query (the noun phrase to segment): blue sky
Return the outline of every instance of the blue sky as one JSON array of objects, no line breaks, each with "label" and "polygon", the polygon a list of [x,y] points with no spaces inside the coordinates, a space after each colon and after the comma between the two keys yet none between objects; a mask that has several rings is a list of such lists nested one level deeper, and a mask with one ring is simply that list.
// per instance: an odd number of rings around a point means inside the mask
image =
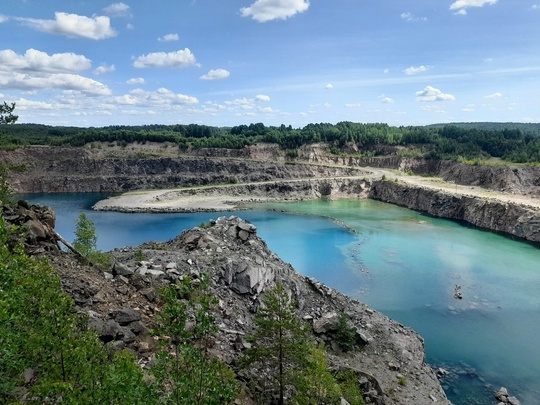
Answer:
[{"label": "blue sky", "polygon": [[4,0],[0,15],[0,101],[16,102],[19,122],[82,126],[195,123],[216,126],[229,126],[256,122],[301,127],[311,122],[384,122],[394,125],[419,125],[456,121],[540,122],[540,0],[167,0],[151,1],[137,0],[119,2],[95,0]]}]

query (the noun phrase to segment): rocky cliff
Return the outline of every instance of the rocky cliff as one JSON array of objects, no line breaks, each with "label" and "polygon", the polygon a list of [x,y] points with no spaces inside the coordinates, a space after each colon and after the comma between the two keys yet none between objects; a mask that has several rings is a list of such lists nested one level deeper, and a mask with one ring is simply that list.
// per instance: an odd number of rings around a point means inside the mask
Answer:
[{"label": "rocky cliff", "polygon": [[540,211],[532,207],[507,203],[493,199],[462,195],[458,195],[438,190],[420,187],[412,187],[406,184],[392,181],[375,181],[372,186],[369,193],[370,198],[402,206],[429,214],[433,216],[466,222],[475,226],[517,237],[532,242],[540,242]]},{"label": "rocky cliff", "polygon": [[112,158],[83,148],[56,148],[36,147],[8,152],[0,150],[0,160],[11,166],[18,167],[11,174],[12,185],[16,192],[23,193],[115,192],[120,192],[132,190],[181,187],[199,185],[254,182],[274,180],[359,175],[363,173],[360,168],[319,166],[304,164],[285,164],[266,161],[250,160],[234,157],[166,156],[153,157],[132,155],[126,149],[124,157],[118,157],[118,150]]}]

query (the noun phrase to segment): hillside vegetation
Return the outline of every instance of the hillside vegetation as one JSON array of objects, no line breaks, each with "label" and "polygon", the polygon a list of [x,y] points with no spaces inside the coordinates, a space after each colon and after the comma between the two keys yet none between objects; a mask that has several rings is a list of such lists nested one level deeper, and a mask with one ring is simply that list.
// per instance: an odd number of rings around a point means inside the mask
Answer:
[{"label": "hillside vegetation", "polygon": [[298,148],[305,145],[323,142],[329,144],[333,154],[355,154],[363,156],[377,156],[390,153],[387,147],[392,147],[391,151],[405,156],[423,157],[430,159],[447,159],[476,163],[495,158],[512,163],[540,163],[540,124],[488,123],[461,123],[449,125],[411,126],[396,127],[381,123],[368,124],[349,122],[340,122],[336,124],[322,123],[309,124],[300,129],[289,126],[266,126],[261,123],[228,127],[214,127],[194,124],[180,125],[113,126],[98,128],[86,128],[51,126],[32,124],[4,125],[0,134],[0,147],[12,148],[33,145],[68,146],[81,146],[94,142],[117,142],[125,144],[136,142],[174,142],[180,149],[221,148],[238,149],[261,142],[277,144],[292,157],[296,156]]}]

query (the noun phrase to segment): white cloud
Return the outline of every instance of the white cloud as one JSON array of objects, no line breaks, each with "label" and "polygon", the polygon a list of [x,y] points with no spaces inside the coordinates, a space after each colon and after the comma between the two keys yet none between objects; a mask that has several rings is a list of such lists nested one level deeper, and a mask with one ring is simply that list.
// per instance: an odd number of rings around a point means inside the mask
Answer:
[{"label": "white cloud", "polygon": [[424,90],[416,92],[416,97],[417,101],[422,102],[446,101],[451,101],[456,99],[452,94],[444,93],[440,90],[431,86],[426,86]]},{"label": "white cloud", "polygon": [[103,8],[104,13],[112,17],[131,17],[130,7],[124,3],[120,2],[118,3],[114,3],[107,7]]},{"label": "white cloud", "polygon": [[10,19],[7,16],[3,15],[0,14],[0,23],[3,23],[8,21]]},{"label": "white cloud", "polygon": [[427,21],[427,18],[425,17],[417,17],[413,14],[410,12],[405,12],[401,14],[400,17],[406,21],[410,22],[423,21]]},{"label": "white cloud", "polygon": [[325,89],[330,90],[334,89],[333,88],[333,85],[329,83],[329,85],[328,83],[325,87]]},{"label": "white cloud", "polygon": [[270,100],[270,97],[268,95],[264,95],[260,94],[261,95],[257,95],[255,98],[256,101],[267,102],[271,101]]},{"label": "white cloud", "polygon": [[228,70],[222,69],[212,69],[214,70],[210,70],[207,74],[201,76],[200,79],[203,80],[218,80],[227,78],[230,76],[230,72]]},{"label": "white cloud", "polygon": [[378,97],[381,103],[387,104],[391,104],[395,102],[392,98],[388,97],[383,94]]},{"label": "white cloud", "polygon": [[498,0],[457,0],[450,6],[450,10],[458,10],[473,7],[482,7],[485,5],[489,5],[496,4]]},{"label": "white cloud", "polygon": [[53,105],[53,104],[41,101],[33,101],[22,98],[20,98],[17,102],[17,109],[24,110],[32,109],[49,110],[53,110],[57,108]]},{"label": "white cloud", "polygon": [[146,83],[144,78],[132,78],[126,81],[126,83],[130,85],[141,85]]},{"label": "white cloud", "polygon": [[113,72],[116,70],[114,65],[106,66],[107,65],[102,65],[95,69],[93,72],[95,75],[99,75],[108,73]]},{"label": "white cloud", "polygon": [[358,103],[346,103],[344,106],[347,108],[355,109],[363,107],[362,106],[362,104]]},{"label": "white cloud", "polygon": [[308,0],[257,0],[250,6],[241,8],[240,11],[243,17],[250,17],[259,22],[265,22],[280,19],[286,19],[293,16],[298,13],[304,12],[309,8],[310,4]]},{"label": "white cloud", "polygon": [[109,17],[105,16],[88,17],[75,14],[70,14],[62,12],[55,12],[55,20],[47,20],[17,17],[16,20],[38,30],[49,33],[64,35],[70,37],[77,37],[98,40],[110,38],[118,35],[110,25],[110,21]]},{"label": "white cloud", "polygon": [[499,92],[495,92],[495,93],[485,96],[486,99],[498,99],[502,97],[503,95]]},{"label": "white cloud", "polygon": [[5,70],[10,72],[19,71],[43,72],[48,73],[74,72],[89,69],[91,66],[91,61],[84,56],[71,53],[61,53],[49,55],[47,53],[33,49],[28,49],[24,55],[19,55],[11,50],[4,50],[0,51],[0,71]]},{"label": "white cloud", "polygon": [[173,68],[195,65],[196,61],[195,57],[188,47],[183,50],[168,53],[162,52],[151,53],[138,57],[132,65],[136,68],[159,67],[175,67]]},{"label": "white cloud", "polygon": [[25,90],[60,89],[67,90],[73,90],[92,95],[111,95],[110,89],[102,83],[79,75],[62,73],[43,75],[44,74],[37,75],[22,73],[0,73],[0,86],[6,88]]},{"label": "white cloud", "polygon": [[466,15],[468,14],[466,10],[467,9],[461,9],[453,14],[458,15]]},{"label": "white cloud", "polygon": [[153,92],[136,89],[125,95],[116,97],[113,100],[118,104],[136,106],[140,106],[169,107],[198,104],[199,100],[195,97],[173,92],[171,90],[164,88],[160,88]]},{"label": "white cloud", "polygon": [[416,66],[418,67],[412,66],[402,71],[407,75],[414,75],[426,72],[432,68],[432,66],[426,65],[422,65],[420,66]]},{"label": "white cloud", "polygon": [[[530,10],[540,10],[540,4],[533,4],[530,8]],[[2,16],[0,16],[0,22],[2,22],[1,20]]]},{"label": "white cloud", "polygon": [[163,42],[179,41],[179,35],[176,33],[171,33],[158,38],[158,41]]}]

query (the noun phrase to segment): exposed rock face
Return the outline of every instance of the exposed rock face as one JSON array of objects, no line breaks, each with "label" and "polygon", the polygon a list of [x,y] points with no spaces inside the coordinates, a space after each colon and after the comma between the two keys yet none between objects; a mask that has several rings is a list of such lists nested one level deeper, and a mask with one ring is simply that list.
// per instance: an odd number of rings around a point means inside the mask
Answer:
[{"label": "exposed rock face", "polygon": [[26,149],[20,149],[12,152],[0,151],[0,159],[8,164],[23,165],[26,169],[11,173],[13,189],[21,193],[119,192],[141,189],[151,189],[213,184],[254,182],[271,180],[345,176],[363,173],[360,169],[351,168],[327,167],[299,164],[290,165],[237,158],[186,156],[151,158],[121,157],[103,157],[81,148],[55,148],[37,147]]},{"label": "exposed rock face", "polygon": [[395,204],[430,214],[439,217],[467,222],[475,226],[518,237],[533,242],[540,242],[540,211],[532,207],[505,203],[499,201],[469,196],[458,196],[440,191],[425,188],[411,187],[405,184],[388,181],[381,181],[373,183],[368,197]]}]

